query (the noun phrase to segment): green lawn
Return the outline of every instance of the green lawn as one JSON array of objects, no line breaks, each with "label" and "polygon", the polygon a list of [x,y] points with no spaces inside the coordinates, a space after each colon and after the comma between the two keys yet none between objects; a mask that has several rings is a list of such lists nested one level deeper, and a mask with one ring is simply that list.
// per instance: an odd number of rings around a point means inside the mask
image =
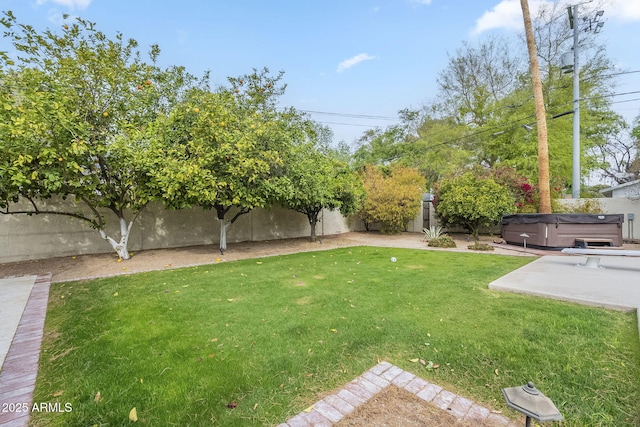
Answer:
[{"label": "green lawn", "polygon": [[[72,403],[73,412],[32,414],[32,426],[130,426],[129,411],[135,406],[141,426],[247,426],[276,425],[315,402],[319,396],[349,382],[382,359],[490,407],[506,410],[500,389],[531,381],[556,403],[566,419],[564,426],[640,426],[640,349],[636,315],[488,290],[486,284],[531,260],[519,257],[386,248],[357,247],[233,262],[191,268],[52,285],[41,360],[34,401]],[[431,370],[410,360],[420,357],[441,367]],[[238,402],[235,409],[226,408],[229,402]]]}]

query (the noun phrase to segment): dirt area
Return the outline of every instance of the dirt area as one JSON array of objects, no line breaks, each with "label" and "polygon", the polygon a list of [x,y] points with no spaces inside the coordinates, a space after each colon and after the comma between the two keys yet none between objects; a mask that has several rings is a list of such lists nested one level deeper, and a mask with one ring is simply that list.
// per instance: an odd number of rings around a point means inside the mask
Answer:
[{"label": "dirt area", "polygon": [[453,415],[433,405],[426,402],[409,392],[394,386],[388,386],[366,403],[361,406],[342,420],[333,426],[338,427],[394,427],[398,426],[409,427],[494,427],[489,421],[460,421]]},{"label": "dirt area", "polygon": [[[235,243],[228,244],[228,249],[222,256],[217,245],[212,245],[165,249],[149,250],[133,253],[131,259],[124,261],[119,259],[115,253],[71,256],[38,260],[0,264],[0,277],[34,274],[52,273],[54,282],[93,278],[214,263],[250,258],[317,250],[324,250],[341,247],[365,245],[388,247],[398,247],[429,250],[445,250],[461,252],[471,252],[467,247],[469,243],[466,235],[453,235],[457,245],[456,249],[429,248],[421,233],[403,233],[396,235],[385,235],[375,232],[352,232],[336,235],[322,236],[314,244],[307,238],[303,238]],[[501,244],[495,244],[495,250],[489,253],[516,255],[533,255],[536,251],[529,250],[525,254],[522,248]],[[486,236],[480,240],[492,243],[492,238]]]}]

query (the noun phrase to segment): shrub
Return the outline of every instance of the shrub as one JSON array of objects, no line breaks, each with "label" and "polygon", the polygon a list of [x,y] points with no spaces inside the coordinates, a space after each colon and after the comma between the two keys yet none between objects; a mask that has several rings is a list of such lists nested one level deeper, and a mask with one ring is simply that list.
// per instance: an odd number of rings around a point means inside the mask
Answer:
[{"label": "shrub", "polygon": [[437,191],[437,198],[436,213],[442,220],[444,225],[461,225],[470,231],[476,241],[478,240],[478,231],[481,226],[491,226],[497,224],[504,214],[512,213],[514,209],[514,200],[508,189],[498,184],[490,177],[477,176],[469,172],[463,175],[443,180]]},{"label": "shrub", "polygon": [[557,203],[555,207],[554,211],[560,213],[577,213],[596,214],[600,214],[605,212],[600,201],[596,199],[582,199],[575,203]]},{"label": "shrub", "polygon": [[473,244],[468,246],[468,249],[472,250],[483,251],[492,251],[495,249],[492,245],[484,243],[481,243],[477,241]]},{"label": "shrub", "polygon": [[407,223],[414,218],[419,211],[421,204],[421,198],[424,182],[422,175],[415,169],[397,166],[391,166],[385,174],[381,168],[373,166],[366,166],[363,171],[363,179],[366,195],[364,203],[359,215],[367,227],[371,222],[380,222],[382,233],[393,234],[398,233],[406,229]]},{"label": "shrub", "polygon": [[452,248],[456,248],[457,246],[454,241],[450,236],[446,234],[443,234],[438,237],[434,239],[429,240],[428,245],[429,247]]}]

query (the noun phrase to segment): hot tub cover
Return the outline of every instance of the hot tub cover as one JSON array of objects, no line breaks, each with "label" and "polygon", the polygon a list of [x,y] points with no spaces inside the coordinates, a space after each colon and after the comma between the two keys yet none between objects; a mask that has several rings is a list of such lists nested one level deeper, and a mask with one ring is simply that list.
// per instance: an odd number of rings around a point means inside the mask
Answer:
[{"label": "hot tub cover", "polygon": [[604,223],[621,225],[624,221],[624,214],[514,214],[502,216],[502,225],[513,224],[532,224],[537,223],[558,224],[562,223],[585,224]]}]

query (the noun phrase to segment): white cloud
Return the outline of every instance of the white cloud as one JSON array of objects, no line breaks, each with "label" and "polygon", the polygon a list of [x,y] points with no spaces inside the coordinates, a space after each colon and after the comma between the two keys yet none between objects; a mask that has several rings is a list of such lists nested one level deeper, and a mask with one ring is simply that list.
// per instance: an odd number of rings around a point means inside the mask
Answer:
[{"label": "white cloud", "polygon": [[[487,11],[476,21],[476,25],[471,33],[476,35],[488,30],[500,28],[518,30],[523,27],[522,9],[519,0],[503,0],[489,11]],[[532,9],[532,5],[530,2],[530,9]]]},{"label": "white cloud", "polygon": [[432,0],[409,0],[411,3],[416,4],[422,4],[427,5],[431,4]]},{"label": "white cloud", "polygon": [[633,21],[640,21],[640,1],[636,0],[611,0],[611,3],[609,7],[605,7],[605,17],[608,16],[614,17],[622,21],[632,22]]},{"label": "white cloud", "polygon": [[[519,0],[501,0],[497,5],[490,10],[485,12],[476,22],[476,24],[471,33],[476,35],[488,30],[502,28],[502,29],[521,30],[523,27],[523,21],[521,5]],[[618,20],[627,22],[640,21],[640,0],[609,0],[602,5],[605,12],[605,17],[610,17]],[[554,2],[549,0],[529,0],[529,7],[532,18],[535,17],[541,8],[547,6],[552,6]],[[562,0],[559,6],[563,8],[572,3],[570,0]]]},{"label": "white cloud", "polygon": [[88,7],[93,0],[37,0],[37,5],[42,5],[49,2],[57,5],[66,7],[72,10],[79,9],[84,9]]},{"label": "white cloud", "polygon": [[351,58],[345,60],[340,63],[337,68],[337,73],[341,73],[346,70],[351,68],[361,62],[375,59],[375,56],[372,56],[365,53],[361,53]]}]

